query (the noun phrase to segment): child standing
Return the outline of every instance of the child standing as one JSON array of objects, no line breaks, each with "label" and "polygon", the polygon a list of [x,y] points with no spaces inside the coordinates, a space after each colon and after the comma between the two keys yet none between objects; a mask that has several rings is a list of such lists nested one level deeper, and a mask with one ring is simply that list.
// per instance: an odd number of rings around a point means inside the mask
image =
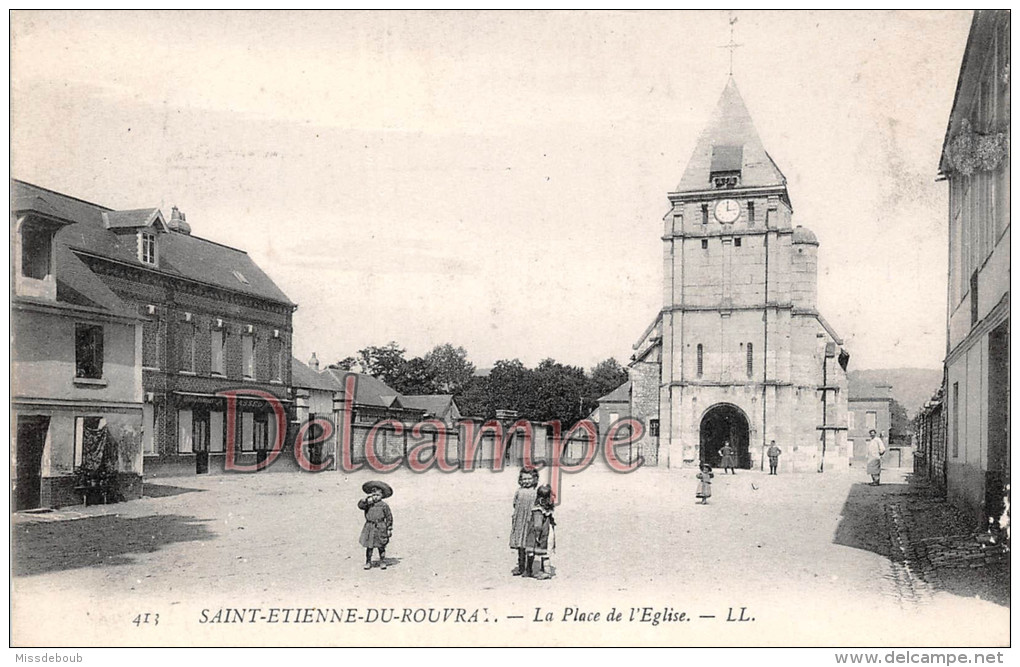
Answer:
[{"label": "child standing", "polygon": [[358,507],[365,512],[365,523],[359,539],[360,543],[366,550],[365,570],[371,569],[373,548],[378,550],[381,570],[387,570],[385,552],[392,533],[393,520],[391,510],[383,499],[392,496],[394,490],[384,482],[372,480],[363,484],[362,489],[368,496],[358,502]]},{"label": "child standing", "polygon": [[[543,485],[537,489],[535,504],[531,512],[531,520],[526,539],[527,564],[526,576],[534,576],[535,579],[546,580],[552,577],[551,571],[547,570],[548,558],[548,545],[550,533],[555,527],[556,523],[553,515],[555,503],[550,485]],[[539,572],[533,575],[533,566],[536,555],[539,559]]]},{"label": "child standing", "polygon": [[538,478],[538,471],[532,468],[524,468],[520,471],[518,481],[519,487],[514,496],[511,530],[509,545],[511,549],[516,549],[518,558],[518,565],[512,572],[512,576],[522,576],[526,570],[526,539],[533,506],[534,507],[537,494],[536,489]]},{"label": "child standing", "polygon": [[721,461],[721,467],[723,468],[724,472],[729,471],[730,474],[735,474],[735,467],[737,464],[736,450],[731,445],[729,441],[725,441],[724,446],[720,449]]},{"label": "child standing", "polygon": [[707,500],[711,495],[711,481],[714,476],[710,465],[706,463],[702,463],[700,467],[701,471],[696,476],[699,481],[699,485],[696,497],[701,499],[701,504],[707,504]]},{"label": "child standing", "polygon": [[779,457],[783,451],[776,445],[775,440],[772,440],[770,446],[767,451],[767,455],[769,459],[770,471],[769,475],[776,475]]}]

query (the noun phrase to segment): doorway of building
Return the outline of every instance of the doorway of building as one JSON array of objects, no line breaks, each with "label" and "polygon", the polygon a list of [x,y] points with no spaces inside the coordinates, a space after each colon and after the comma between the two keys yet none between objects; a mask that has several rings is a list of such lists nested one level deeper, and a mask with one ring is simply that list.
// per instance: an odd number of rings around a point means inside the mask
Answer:
[{"label": "doorway of building", "polygon": [[749,438],[749,425],[744,413],[737,407],[726,404],[718,404],[709,409],[702,418],[700,429],[700,463],[709,463],[713,468],[719,467],[721,460],[720,450],[727,440],[737,452],[739,468],[750,469]]},{"label": "doorway of building", "polygon": [[22,510],[38,508],[41,502],[41,477],[42,459],[49,422],[49,417],[41,416],[19,416],[17,423],[15,498],[15,510]]},{"label": "doorway of building", "polygon": [[208,410],[195,410],[193,413],[193,450],[195,454],[196,470],[196,474],[206,474],[209,470],[209,446],[210,418]]},{"label": "doorway of building", "polygon": [[1010,444],[1009,439],[1009,323],[1007,319],[989,334],[988,343],[988,366],[987,371],[988,439],[985,505],[985,516],[998,520],[1004,510],[1005,488],[1009,481]]}]

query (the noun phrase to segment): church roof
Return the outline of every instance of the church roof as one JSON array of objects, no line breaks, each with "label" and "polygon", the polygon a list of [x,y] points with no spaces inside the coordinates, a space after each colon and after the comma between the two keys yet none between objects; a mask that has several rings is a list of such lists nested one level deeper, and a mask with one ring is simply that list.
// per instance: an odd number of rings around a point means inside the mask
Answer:
[{"label": "church roof", "polygon": [[741,171],[740,187],[786,186],[786,178],[765,150],[749,113],[734,80],[730,77],[709,122],[701,134],[676,191],[681,192],[700,191],[711,188],[710,175],[713,171]]},{"label": "church roof", "polygon": [[816,235],[808,228],[799,225],[794,228],[792,236],[792,244],[805,244],[818,246],[819,244]]}]

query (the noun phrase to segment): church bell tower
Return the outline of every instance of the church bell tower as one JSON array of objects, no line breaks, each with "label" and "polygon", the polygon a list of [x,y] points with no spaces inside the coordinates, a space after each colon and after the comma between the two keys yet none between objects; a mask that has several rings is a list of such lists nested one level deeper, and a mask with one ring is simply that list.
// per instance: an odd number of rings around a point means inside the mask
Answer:
[{"label": "church bell tower", "polygon": [[845,373],[836,362],[836,349],[842,342],[818,313],[816,301],[817,239],[808,229],[792,226],[793,212],[785,177],[764,147],[736,84],[731,76],[674,192],[667,193],[671,208],[664,219],[663,306],[659,317],[638,343],[631,374],[635,395],[648,394],[653,366],[658,382],[658,462],[672,468],[719,464],[719,450],[726,441],[737,450],[740,468],[759,468],[771,439],[778,442],[790,467],[812,467],[839,456],[838,426],[845,422]]}]

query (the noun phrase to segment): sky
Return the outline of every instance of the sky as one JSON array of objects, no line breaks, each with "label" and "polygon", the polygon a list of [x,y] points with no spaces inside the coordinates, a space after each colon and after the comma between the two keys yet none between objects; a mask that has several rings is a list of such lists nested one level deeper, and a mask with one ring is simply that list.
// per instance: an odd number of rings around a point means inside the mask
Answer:
[{"label": "sky", "polygon": [[[196,235],[246,250],[297,305],[293,353],[304,360],[314,351],[325,364],[394,339],[415,356],[446,342],[464,347],[478,368],[516,357],[531,366],[546,358],[588,368],[610,356],[626,363],[638,338],[662,307],[662,218],[698,137],[727,81],[731,14],[724,12],[513,12],[261,13],[173,12],[14,12],[11,17],[11,176],[115,209],[179,206]],[[813,229],[819,240],[819,310],[843,338],[854,368],[939,367],[945,352],[947,224],[947,184],[936,181],[938,161],[970,22],[970,12],[774,12],[736,11],[733,74],[766,148],[787,178],[796,223]]]}]

